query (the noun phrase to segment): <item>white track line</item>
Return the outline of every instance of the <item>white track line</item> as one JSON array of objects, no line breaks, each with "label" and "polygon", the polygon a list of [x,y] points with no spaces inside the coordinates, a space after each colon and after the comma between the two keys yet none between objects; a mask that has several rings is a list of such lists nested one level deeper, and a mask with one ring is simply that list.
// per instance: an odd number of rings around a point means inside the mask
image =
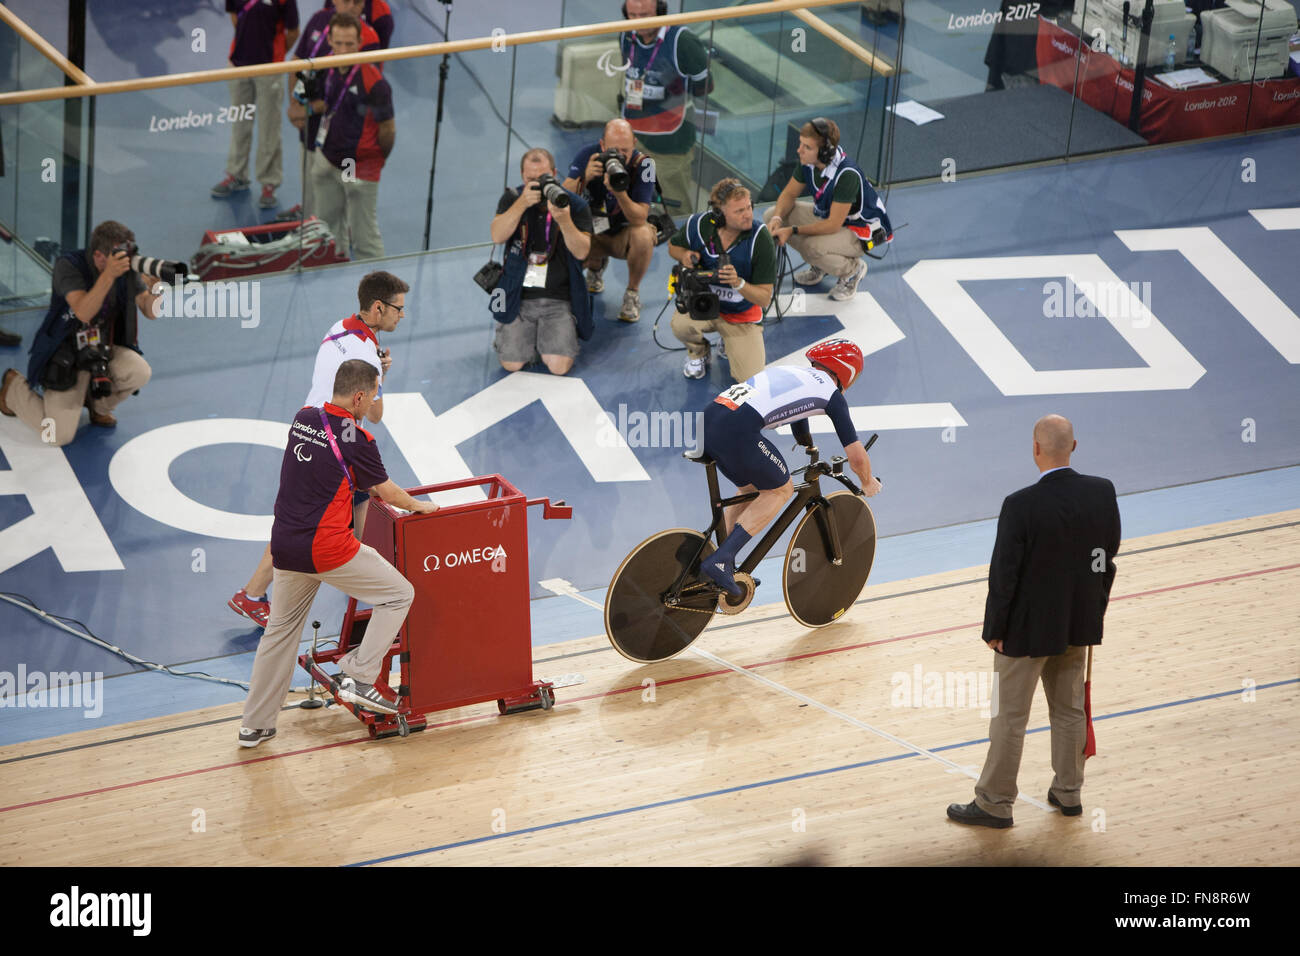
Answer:
[{"label": "white track line", "polygon": [[[755,680],[773,689],[869,732],[873,733],[921,756],[929,758],[945,766],[951,772],[960,773],[978,781],[979,774],[971,769],[840,711],[753,671],[693,646],[689,649],[695,654],[709,661]],[[1055,812],[1053,808],[1043,802],[1022,794],[1018,798],[1046,812]]]},{"label": "white track line", "polygon": [[[957,763],[818,701],[753,671],[693,646],[689,650],[702,658],[754,680],[859,728],[875,734],[919,755],[933,760],[945,766],[951,772],[960,773],[978,781],[979,774],[970,768]],[[603,606],[581,595],[569,582],[557,578],[538,583],[554,593],[571,597],[589,606],[603,611]],[[1018,798],[1046,812],[1055,812],[1054,808],[1043,802],[1022,793]]]}]

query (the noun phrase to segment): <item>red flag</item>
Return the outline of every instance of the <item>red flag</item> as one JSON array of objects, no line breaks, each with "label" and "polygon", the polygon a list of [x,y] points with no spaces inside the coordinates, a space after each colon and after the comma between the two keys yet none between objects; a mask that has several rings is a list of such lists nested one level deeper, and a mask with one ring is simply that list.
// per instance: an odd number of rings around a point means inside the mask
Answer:
[{"label": "red flag", "polygon": [[1084,706],[1086,718],[1086,743],[1083,751],[1085,759],[1096,754],[1096,743],[1093,726],[1091,700],[1091,688],[1092,648],[1090,644],[1088,651],[1087,670],[1085,684],[1085,699]]}]

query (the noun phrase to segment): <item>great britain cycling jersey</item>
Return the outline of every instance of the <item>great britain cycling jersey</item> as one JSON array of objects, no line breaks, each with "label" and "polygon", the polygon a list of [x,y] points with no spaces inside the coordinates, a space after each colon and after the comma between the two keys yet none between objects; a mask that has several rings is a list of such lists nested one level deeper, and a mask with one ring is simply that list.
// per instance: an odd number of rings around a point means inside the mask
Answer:
[{"label": "great britain cycling jersey", "polygon": [[738,487],[751,484],[760,490],[782,487],[788,479],[788,469],[779,451],[760,435],[762,430],[790,424],[797,440],[805,445],[812,441],[807,419],[814,415],[823,414],[830,418],[840,441],[845,447],[859,440],[846,402],[833,377],[827,373],[815,368],[778,366],[766,370],[720,393],[704,412],[704,451],[717,462],[719,470]]}]

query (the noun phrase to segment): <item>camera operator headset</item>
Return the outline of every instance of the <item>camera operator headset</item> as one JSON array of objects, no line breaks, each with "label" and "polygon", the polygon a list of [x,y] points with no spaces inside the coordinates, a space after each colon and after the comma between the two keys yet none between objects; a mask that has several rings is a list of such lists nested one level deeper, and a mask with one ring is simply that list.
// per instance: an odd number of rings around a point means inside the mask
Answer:
[{"label": "camera operator headset", "polygon": [[[149,290],[156,276],[169,281],[185,265],[138,257],[132,232],[120,223],[106,220],[94,229],[89,249],[66,252],[55,264],[50,308],[34,340],[26,379],[12,368],[0,379],[0,413],[17,416],[49,443],[64,446],[74,439],[82,405],[89,404],[91,424],[111,428],[117,423],[111,412],[120,402],[148,382],[152,371],[137,347],[137,308],[154,320],[158,296]],[[43,387],[44,395],[35,392],[30,383]],[[45,430],[53,422],[53,435]]]},{"label": "camera operator headset", "polygon": [[765,351],[760,320],[772,296],[776,267],[776,245],[766,226],[755,222],[750,192],[735,178],[726,178],[717,183],[710,192],[708,212],[693,215],[669,241],[668,253],[681,265],[674,270],[678,290],[707,285],[708,292],[717,297],[716,318],[693,308],[691,316],[678,309],[672,320],[672,331],[687,347],[687,359],[682,373],[689,378],[704,378],[711,349],[701,332],[716,331],[722,336],[722,346],[735,381],[745,381],[765,366]]}]

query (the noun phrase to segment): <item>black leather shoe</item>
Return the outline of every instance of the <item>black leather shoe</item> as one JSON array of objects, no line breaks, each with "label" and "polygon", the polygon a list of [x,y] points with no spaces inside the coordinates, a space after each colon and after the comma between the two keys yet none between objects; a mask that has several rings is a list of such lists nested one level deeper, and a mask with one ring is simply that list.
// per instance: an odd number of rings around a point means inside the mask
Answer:
[{"label": "black leather shoe", "polygon": [[1063,816],[1076,816],[1081,815],[1083,809],[1081,805],[1068,806],[1063,804],[1057,799],[1053,793],[1049,791],[1048,798],[1048,803],[1058,808]]},{"label": "black leather shoe", "polygon": [[973,800],[970,804],[950,804],[947,809],[947,816],[956,822],[967,824],[984,826],[994,828],[1008,828],[1014,825],[1011,817],[1003,818],[994,816],[982,810]]}]

